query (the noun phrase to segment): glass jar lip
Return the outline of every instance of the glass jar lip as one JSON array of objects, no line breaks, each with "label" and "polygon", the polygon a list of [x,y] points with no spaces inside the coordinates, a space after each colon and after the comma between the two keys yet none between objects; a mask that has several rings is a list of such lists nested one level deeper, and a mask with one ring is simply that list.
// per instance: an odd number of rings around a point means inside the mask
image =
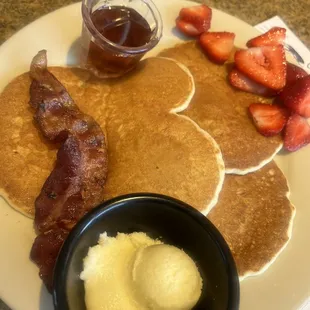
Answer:
[{"label": "glass jar lip", "polygon": [[161,15],[152,0],[140,0],[147,5],[151,12],[154,18],[156,26],[155,27],[152,35],[148,43],[144,45],[137,47],[132,47],[122,46],[115,43],[111,41],[105,37],[97,30],[90,17],[90,14],[84,0],[82,2],[82,14],[83,20],[87,28],[94,37],[102,43],[108,45],[108,48],[114,49],[124,53],[131,54],[138,54],[146,52],[152,49],[159,41],[162,36],[163,28],[162,20]]}]

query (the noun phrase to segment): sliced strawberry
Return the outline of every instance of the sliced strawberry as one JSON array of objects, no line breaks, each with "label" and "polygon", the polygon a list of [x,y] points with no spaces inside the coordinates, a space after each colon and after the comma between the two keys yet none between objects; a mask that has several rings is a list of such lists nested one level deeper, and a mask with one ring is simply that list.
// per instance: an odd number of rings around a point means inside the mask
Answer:
[{"label": "sliced strawberry", "polygon": [[277,134],[281,132],[285,125],[289,116],[289,112],[284,108],[278,105],[272,105],[266,104],[256,103],[249,106],[249,111],[253,119],[253,121],[257,129],[262,135],[267,136],[272,136]]},{"label": "sliced strawberry", "polygon": [[[290,87],[298,80],[306,76],[307,76],[307,72],[301,68],[291,63],[287,62],[287,72],[286,83],[285,87],[278,93],[280,94],[285,91]],[[280,96],[277,96],[274,102],[283,104],[282,99]]]},{"label": "sliced strawberry", "polygon": [[202,48],[206,53],[209,58],[213,61],[219,64],[223,64],[224,62],[228,60],[234,46],[235,33],[226,32],[206,32],[201,35],[199,40]]},{"label": "sliced strawberry", "polygon": [[177,19],[176,21],[176,25],[179,30],[185,34],[189,36],[198,36],[200,33],[197,28],[196,28],[191,24],[184,21],[180,19]]},{"label": "sliced strawberry", "polygon": [[302,116],[306,117],[310,117],[310,74],[300,79],[290,86],[286,87],[280,95],[280,98],[284,104],[294,112]]},{"label": "sliced strawberry", "polygon": [[306,119],[296,114],[293,114],[289,119],[286,126],[284,137],[284,147],[288,150],[293,152],[310,143],[310,127]]},{"label": "sliced strawberry", "polygon": [[239,90],[243,90],[243,91],[255,94],[268,97],[274,96],[277,94],[276,91],[269,89],[262,85],[255,82],[236,69],[233,69],[229,74],[228,78],[232,86],[239,89]]},{"label": "sliced strawberry", "polygon": [[250,48],[246,50],[238,50],[235,54],[235,64],[237,69],[256,82],[274,90],[280,90],[285,86],[286,82],[286,67],[285,52],[282,46],[279,45],[274,47],[264,46],[266,47],[260,47]]},{"label": "sliced strawberry", "polygon": [[248,41],[247,44],[248,47],[254,47],[269,46],[273,46],[282,45],[284,42],[286,34],[286,30],[285,28],[277,27],[273,27],[267,32]]},{"label": "sliced strawberry", "polygon": [[294,83],[299,79],[304,77],[308,74],[307,73],[304,69],[289,62],[287,62],[287,71],[286,86],[288,86]]},{"label": "sliced strawberry", "polygon": [[[178,19],[186,23],[191,25],[195,28],[198,33],[199,34],[198,35],[209,30],[210,29],[212,14],[212,9],[205,5],[200,5],[198,6],[194,6],[186,8],[182,8],[180,11]],[[197,34],[189,34],[190,36],[196,36]],[[179,27],[178,24],[177,22],[177,26]],[[185,34],[188,34],[186,31]],[[183,31],[183,29],[180,30]]]}]

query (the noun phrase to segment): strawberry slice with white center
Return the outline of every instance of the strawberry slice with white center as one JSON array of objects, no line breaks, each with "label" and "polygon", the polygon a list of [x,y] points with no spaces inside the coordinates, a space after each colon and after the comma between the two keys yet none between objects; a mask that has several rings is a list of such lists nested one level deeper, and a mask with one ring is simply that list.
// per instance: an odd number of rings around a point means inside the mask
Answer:
[{"label": "strawberry slice with white center", "polygon": [[289,113],[287,109],[278,105],[273,105],[257,103],[249,105],[249,111],[255,125],[259,133],[265,136],[273,136],[281,132],[285,125],[289,117]]},{"label": "strawberry slice with white center", "polygon": [[191,36],[197,36],[204,32],[208,31],[210,28],[212,16],[212,9],[205,5],[198,5],[200,6],[195,6],[181,9],[178,17],[176,21],[176,26],[185,34]]},{"label": "strawberry slice with white center", "polygon": [[256,47],[242,50],[238,50],[235,54],[235,64],[238,70],[256,82],[269,88],[276,90],[280,90],[285,86],[286,82],[286,66],[285,53],[284,48],[280,45],[273,47],[268,46],[260,47]]},{"label": "strawberry slice with white center", "polygon": [[254,47],[269,46],[273,46],[282,45],[284,42],[286,35],[286,30],[285,28],[277,27],[273,27],[267,32],[248,41],[247,44],[248,47]]},{"label": "strawberry slice with white center", "polygon": [[310,143],[310,127],[306,119],[301,116],[294,114],[289,119],[286,126],[284,137],[284,147],[289,151],[293,152]]},{"label": "strawberry slice with white center", "polygon": [[246,76],[238,70],[234,68],[229,74],[228,78],[231,85],[240,90],[251,93],[267,97],[275,96],[277,94],[276,91],[270,89],[262,85],[255,82]]},{"label": "strawberry slice with white center", "polygon": [[310,118],[310,75],[308,75],[298,80],[290,86],[286,87],[280,95],[280,98],[284,104],[294,112],[300,115],[305,117]]},{"label": "strawberry slice with white center", "polygon": [[233,49],[234,45],[235,34],[228,32],[206,32],[201,35],[199,39],[202,48],[210,59],[211,60],[219,64],[222,64],[229,59],[231,53]]},{"label": "strawberry slice with white center", "polygon": [[184,21],[180,19],[177,19],[176,22],[177,28],[182,32],[188,36],[199,36],[200,34],[200,33],[196,27],[191,24]]}]

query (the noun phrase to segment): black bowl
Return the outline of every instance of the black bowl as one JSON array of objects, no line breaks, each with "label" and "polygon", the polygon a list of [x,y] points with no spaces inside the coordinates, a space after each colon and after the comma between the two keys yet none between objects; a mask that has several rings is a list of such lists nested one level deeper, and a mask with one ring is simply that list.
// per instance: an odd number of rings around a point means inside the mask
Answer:
[{"label": "black bowl", "polygon": [[57,261],[54,274],[54,284],[53,297],[55,309],[60,310],[85,310],[84,293],[84,283],[79,277],[83,267],[83,259],[87,254],[89,248],[98,242],[99,234],[105,231],[111,236],[115,236],[119,232],[125,233],[144,232],[153,238],[159,238],[166,243],[183,249],[196,263],[203,279],[203,292],[199,301],[194,309],[223,310],[234,310],[239,308],[239,280],[234,260],[227,244],[219,232],[209,220],[195,209],[180,201],[169,197],[152,194],[132,194],[113,199],[102,204],[86,215],[74,228],[70,233],[62,248]]}]

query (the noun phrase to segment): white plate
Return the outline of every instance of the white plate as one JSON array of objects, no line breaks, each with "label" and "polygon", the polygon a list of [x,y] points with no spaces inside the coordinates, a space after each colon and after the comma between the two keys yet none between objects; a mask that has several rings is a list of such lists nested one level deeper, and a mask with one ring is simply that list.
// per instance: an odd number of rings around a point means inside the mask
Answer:
[{"label": "white plate", "polygon": [[[291,199],[298,210],[295,219],[292,239],[284,251],[270,268],[262,275],[244,280],[241,284],[241,310],[287,310],[298,309],[310,295],[310,270],[309,265],[310,247],[310,192],[308,183],[310,179],[310,146],[287,156],[277,156],[277,161],[288,179],[291,189]],[[47,294],[38,275],[38,269],[29,259],[30,248],[35,237],[33,226],[33,221],[13,210],[0,198],[0,246],[1,250],[0,261],[0,297],[15,310],[46,310],[53,309],[51,296]],[[80,4],[73,4],[40,18],[17,33],[0,47],[0,90],[12,79],[18,74],[28,70],[31,59],[40,49],[47,49],[49,64],[56,65],[75,64],[75,50],[73,44],[80,34],[82,20],[80,12]],[[174,21],[181,7],[194,5],[190,2],[178,0],[155,0],[161,12],[164,23],[164,36],[160,44],[151,54],[155,54],[161,49],[172,45],[180,40],[173,33]],[[249,25],[231,16],[217,10],[213,10],[212,29],[231,31],[237,34],[236,39],[236,45],[243,45],[250,38],[257,35],[257,31]]]}]

